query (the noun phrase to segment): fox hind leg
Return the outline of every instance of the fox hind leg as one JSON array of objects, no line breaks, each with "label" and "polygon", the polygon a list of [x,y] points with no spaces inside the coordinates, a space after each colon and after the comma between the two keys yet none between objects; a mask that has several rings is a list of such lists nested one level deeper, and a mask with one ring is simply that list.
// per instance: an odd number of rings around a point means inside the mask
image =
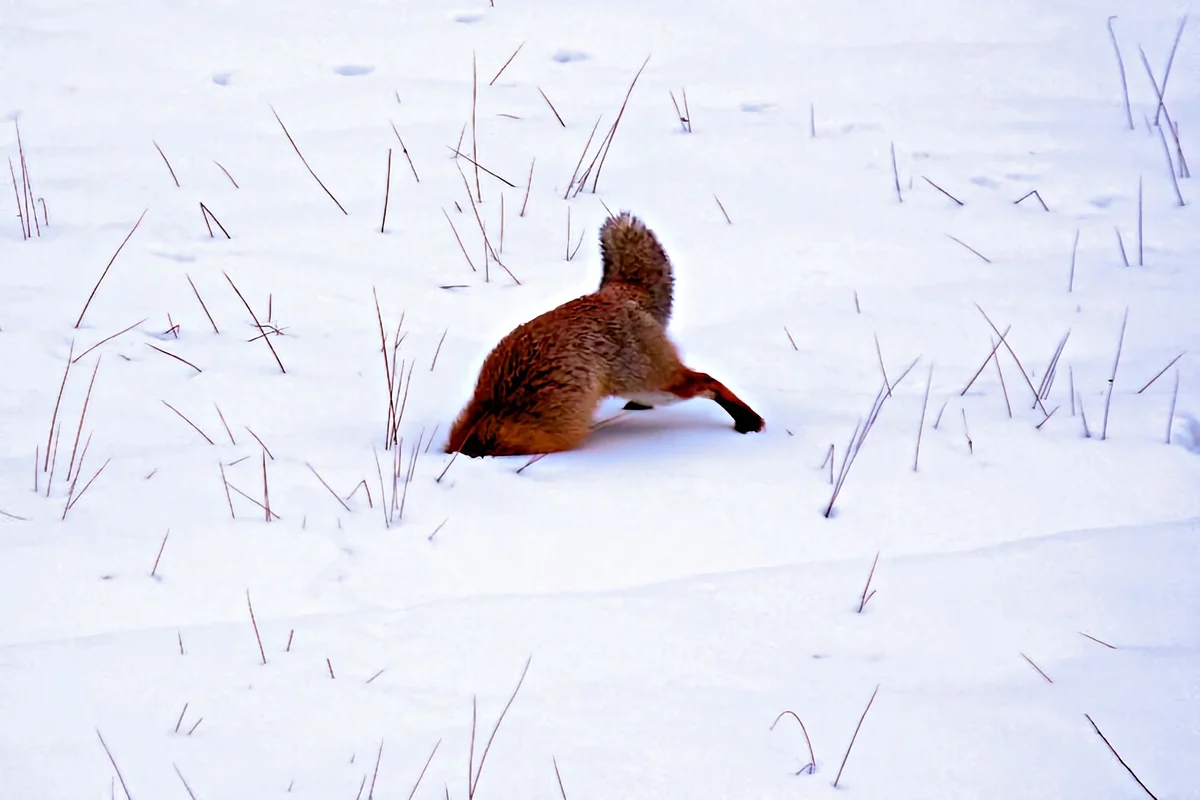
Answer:
[{"label": "fox hind leg", "polygon": [[738,433],[760,432],[766,426],[763,418],[721,382],[707,374],[682,367],[678,374],[662,387],[662,391],[681,399],[703,397],[713,400],[730,415],[734,422],[734,428]]}]

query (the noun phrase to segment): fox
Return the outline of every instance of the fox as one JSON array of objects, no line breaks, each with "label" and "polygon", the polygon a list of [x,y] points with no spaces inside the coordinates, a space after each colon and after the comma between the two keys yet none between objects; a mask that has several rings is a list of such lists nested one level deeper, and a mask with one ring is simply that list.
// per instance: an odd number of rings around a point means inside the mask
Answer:
[{"label": "fox", "polygon": [[473,457],[547,454],[579,448],[588,436],[596,410],[605,398],[627,399],[627,410],[645,410],[698,397],[714,400],[732,419],[735,432],[762,432],[766,421],[725,385],[708,374],[687,368],[667,331],[673,304],[674,276],[672,264],[654,232],[628,210],[605,220],[599,232],[602,273],[598,290],[569,301],[521,324],[504,336],[484,360],[471,398],[452,424],[444,450]]}]

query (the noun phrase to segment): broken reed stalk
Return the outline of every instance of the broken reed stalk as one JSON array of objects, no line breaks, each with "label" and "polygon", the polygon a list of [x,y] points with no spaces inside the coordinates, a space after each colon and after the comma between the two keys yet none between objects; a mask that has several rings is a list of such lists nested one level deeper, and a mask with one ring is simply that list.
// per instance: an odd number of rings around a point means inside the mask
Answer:
[{"label": "broken reed stalk", "polygon": [[725,208],[715,193],[714,192],[713,196],[727,223],[728,224],[732,225],[732,222]]},{"label": "broken reed stalk", "polygon": [[235,189],[240,188],[237,182],[225,167],[218,162],[214,160],[213,162],[231,182]]},{"label": "broken reed stalk", "polygon": [[[414,797],[429,766],[440,745],[441,738],[435,744],[422,769],[407,799],[410,800]],[[366,683],[370,683],[369,679]]]},{"label": "broken reed stalk", "polygon": [[180,183],[170,163],[162,149],[157,143],[157,142],[152,139],[153,144],[166,165],[177,188],[180,188]]},{"label": "broken reed stalk", "polygon": [[50,461],[51,447],[54,436],[55,427],[65,385],[69,374],[70,368],[73,363],[72,358],[74,345],[74,341],[72,338],[62,380],[58,391],[50,425],[45,453],[45,461],[43,465],[43,471],[48,470]]},{"label": "broken reed stalk", "polygon": [[1168,169],[1169,174],[1179,207],[1184,207],[1186,204],[1180,189],[1173,162],[1169,146],[1162,125],[1158,129]]},{"label": "broken reed stalk", "polygon": [[222,273],[241,301],[251,316],[259,332],[264,335],[261,337],[268,347],[282,373],[286,374],[286,370],[283,365],[266,331],[250,305],[246,300],[227,273],[223,271]]},{"label": "broken reed stalk", "polygon": [[[199,204],[207,226],[209,218],[216,223],[220,230],[225,235],[227,239],[231,239],[231,236],[223,225],[211,210],[202,201]],[[209,227],[210,238],[214,238],[210,227]]]},{"label": "broken reed stalk", "polygon": [[420,180],[408,150],[395,125],[389,121],[392,129],[401,146],[402,152],[408,162],[415,179],[419,184]]},{"label": "broken reed stalk", "polygon": [[542,97],[546,102],[550,108],[556,119],[559,123],[561,127],[565,128],[566,127],[565,123],[548,97],[543,90],[538,86],[537,90]]},{"label": "broken reed stalk", "polygon": [[1078,227],[1075,232],[1072,248],[1070,262],[1068,288],[1069,293],[1073,292],[1076,262],[1077,250],[1080,234]]},{"label": "broken reed stalk", "polygon": [[185,275],[196,297],[213,329],[216,334],[221,334],[208,309],[190,276],[185,273]]},{"label": "broken reed stalk", "polygon": [[518,46],[497,72],[491,80],[488,85],[492,86],[500,76],[515,58],[524,46],[525,42],[523,41]]},{"label": "broken reed stalk", "polygon": [[179,356],[169,352],[150,343],[146,343],[148,347],[172,358],[190,367],[198,373],[202,373],[201,369],[189,361]]},{"label": "broken reed stalk", "polygon": [[990,259],[966,243],[950,234],[946,234],[946,236],[971,252],[988,264],[992,263]]},{"label": "broken reed stalk", "polygon": [[1132,117],[1129,96],[1126,73],[1120,49],[1112,23],[1116,16],[1112,15],[1107,18],[1107,27],[1112,44],[1116,57],[1119,70],[1123,95],[1124,107],[1128,126],[1131,131],[1135,129],[1134,123]]},{"label": "broken reed stalk", "polygon": [[527,186],[523,202],[519,216],[524,217],[530,193],[534,168],[536,161],[536,156],[531,160],[531,164],[527,181]]},{"label": "broken reed stalk", "polygon": [[863,712],[853,734],[834,781],[833,786],[837,788],[841,775],[862,725],[880,687],[878,683],[866,707]]},{"label": "broken reed stalk", "polygon": [[334,498],[347,512],[351,512],[351,510],[348,506],[319,474],[314,467],[307,460],[304,465],[311,471],[318,480]]},{"label": "broken reed stalk", "polygon": [[[469,768],[468,800],[473,800],[486,758],[500,726],[517,695],[526,676],[531,660],[531,655],[527,660],[519,679],[508,701],[501,712],[486,743],[477,766]],[[473,749],[474,728],[472,738],[472,753]],[[473,778],[471,774],[473,769]]]},{"label": "broken reed stalk", "polygon": [[898,203],[903,203],[903,198],[899,181],[897,164],[895,152],[894,142],[890,142],[891,167],[893,171],[894,185]]},{"label": "broken reed stalk", "polygon": [[1019,653],[1023,659],[1045,679],[1048,683],[1053,684],[1053,680],[1034,662],[1024,653]]},{"label": "broken reed stalk", "polygon": [[1166,444],[1170,445],[1171,439],[1179,386],[1179,372],[1176,368],[1174,379],[1174,386],[1170,403],[1167,423],[1166,438]]},{"label": "broken reed stalk", "polygon": [[1161,90],[1154,77],[1153,71],[1143,50],[1139,47],[1142,62],[1152,86],[1158,99],[1158,109],[1162,114],[1166,127],[1171,134],[1175,143],[1180,165],[1180,177],[1189,177],[1190,173],[1187,167],[1180,141],[1173,122],[1164,102],[1165,84]]},{"label": "broken reed stalk", "polygon": [[90,403],[90,398],[100,364],[102,360],[102,354],[97,360],[94,366],[93,373],[90,380],[81,411],[67,471],[66,480],[70,480],[74,470],[76,456],[81,435],[85,422],[87,410]]},{"label": "broken reed stalk", "polygon": [[[168,529],[157,553],[150,575],[150,577],[154,578],[163,553],[169,536],[170,530]],[[186,710],[186,704],[185,706],[185,712]],[[176,729],[178,729],[178,724]]]},{"label": "broken reed stalk", "polygon": [[606,138],[606,143],[599,161],[592,185],[592,192],[595,193],[602,168],[622,117],[636,84],[651,56],[647,57],[633,78],[616,118]]},{"label": "broken reed stalk", "polygon": [[306,160],[280,117],[271,105],[271,111],[281,126],[289,142],[301,160],[309,174],[314,178],[323,190],[334,202],[344,215],[348,215],[347,211],[316,174]]},{"label": "broken reed stalk", "polygon": [[800,726],[806,742],[810,758],[808,764],[796,774],[801,774],[807,770],[810,774],[815,774],[816,768],[815,754],[806,727],[800,717],[794,711],[786,710],[779,714],[768,730],[774,730],[778,722],[785,716],[789,716],[795,719]]},{"label": "broken reed stalk", "polygon": [[1126,308],[1123,318],[1113,367],[1108,383],[1108,388],[1106,398],[1102,425],[1101,440],[1106,440],[1107,430],[1111,400],[1120,359],[1123,346],[1123,341],[1126,329],[1128,314],[1128,308]]},{"label": "broken reed stalk", "polygon": [[[856,426],[843,456],[840,468],[832,490],[830,500],[822,514],[828,519],[832,516],[834,506],[851,468],[865,441],[866,437],[877,419],[888,396],[888,388],[886,380],[875,397],[870,411],[865,421],[860,421]],[[898,386],[917,363],[919,358],[913,361],[900,375],[893,384],[891,388]]]},{"label": "broken reed stalk", "polygon": [[1036,404],[1042,411],[1044,415],[1049,416],[1037,391],[1020,361],[1003,335],[980,306],[976,303],[975,305],[995,333],[1000,336],[1001,342],[1012,357],[1017,365],[1029,388],[1034,395]]},{"label": "broken reed stalk", "polygon": [[1031,196],[1036,198],[1044,211],[1049,212],[1049,208],[1048,207],[1042,198],[1038,190],[1034,189],[1024,195],[1013,203],[1014,205],[1018,205]]},{"label": "broken reed stalk", "polygon": [[385,184],[385,197],[383,207],[382,218],[380,232],[384,234],[386,223],[386,218],[390,193],[390,185],[392,154],[392,148],[388,148],[387,155],[387,162]]},{"label": "broken reed stalk", "polygon": [[920,417],[919,422],[913,466],[913,472],[918,471],[920,448],[923,429],[930,391],[933,371],[933,364],[931,363],[929,368]]},{"label": "broken reed stalk", "polygon": [[109,261],[93,288],[87,299],[73,328],[78,329],[81,325],[90,304],[112,265],[121,251],[137,229],[148,210],[146,208],[141,214],[128,234],[118,247]]},{"label": "broken reed stalk", "polygon": [[124,778],[119,768],[111,751],[97,727],[95,730],[105,752],[111,763],[124,792],[127,800],[133,800]]},{"label": "broken reed stalk", "polygon": [[215,446],[215,442],[194,423],[168,402],[164,400],[160,400],[165,406],[171,410],[182,419],[198,433],[211,445]]},{"label": "broken reed stalk", "polygon": [[1158,372],[1140,389],[1135,394],[1142,394],[1160,377],[1186,354],[1186,350],[1178,355],[1169,362]]},{"label": "broken reed stalk", "polygon": [[249,590],[247,588],[246,595],[251,620],[263,665],[267,664],[267,659],[257,624],[251,601]]},{"label": "broken reed stalk", "polygon": [[[1001,386],[1007,414],[1008,418],[1012,420],[1012,410],[1009,396],[1007,390],[1000,362],[998,358],[994,358],[993,361],[996,367],[999,381]],[[998,342],[993,346],[998,347]]]},{"label": "broken reed stalk", "polygon": [[1113,755],[1129,774],[1152,800],[1157,800],[1156,796],[1141,780],[1128,765],[1101,731],[1090,715],[1085,713],[1085,717],[1089,722],[1096,733],[1102,740]]},{"label": "broken reed stalk", "polygon": [[482,203],[481,186],[478,162],[476,113],[478,88],[476,56],[474,49],[472,55],[472,95],[471,118],[472,148],[472,162],[475,166],[475,180],[477,200]]},{"label": "broken reed stalk", "polygon": [[922,179],[931,186],[940,192],[961,207],[965,205],[965,203],[935,183],[924,175],[921,175]]},{"label": "broken reed stalk", "polygon": [[589,149],[595,133],[604,114],[601,114],[598,118],[591,131],[571,176],[568,186],[563,197],[564,200],[568,199],[571,190],[575,185],[579,169]]},{"label": "broken reed stalk", "polygon": [[1114,231],[1115,231],[1121,257],[1124,266],[1129,267],[1130,263],[1126,252],[1122,236],[1119,227],[1114,226]]},{"label": "broken reed stalk", "polygon": [[876,592],[870,589],[872,579],[881,553],[877,552],[871,567],[860,597],[860,601],[857,612],[861,614],[869,601]]},{"label": "broken reed stalk", "polygon": [[443,207],[442,209],[443,213],[451,227],[457,242],[459,245],[462,252],[473,272],[477,272],[478,271],[473,262],[453,222]]}]

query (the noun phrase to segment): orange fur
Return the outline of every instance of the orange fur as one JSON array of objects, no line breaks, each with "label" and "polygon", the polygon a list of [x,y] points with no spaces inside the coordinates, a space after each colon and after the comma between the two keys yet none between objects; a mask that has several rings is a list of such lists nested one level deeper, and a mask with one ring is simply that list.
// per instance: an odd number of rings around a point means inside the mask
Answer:
[{"label": "orange fur", "polygon": [[[470,456],[539,454],[577,448],[587,437],[595,410],[606,397],[668,396],[673,399],[704,397],[714,400],[733,418],[735,430],[743,433],[763,430],[763,419],[718,380],[685,367],[666,331],[672,309],[673,273],[669,259],[653,233],[629,213],[607,220],[600,231],[603,272],[598,291],[569,301],[521,325],[504,337],[484,360],[473,395],[452,426],[445,450]],[[631,407],[647,407],[631,401]]]}]

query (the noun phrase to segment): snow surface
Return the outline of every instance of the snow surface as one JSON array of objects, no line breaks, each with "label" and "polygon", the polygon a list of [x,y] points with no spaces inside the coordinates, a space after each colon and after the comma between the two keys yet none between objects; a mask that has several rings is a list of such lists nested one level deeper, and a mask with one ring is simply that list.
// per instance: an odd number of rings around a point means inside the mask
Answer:
[{"label": "snow surface", "polygon": [[[241,797],[407,797],[437,742],[416,797],[725,798],[1143,798],[1084,714],[1158,798],[1200,798],[1200,271],[1196,181],[1172,186],[1139,44],[1160,82],[1185,3],[1150,0],[755,1],[505,0],[490,3],[30,1],[5,4],[0,21],[0,115],[18,120],[29,181],[49,220],[28,242],[11,212],[0,229],[0,792],[8,798]],[[717,405],[700,401],[619,416],[575,452],[539,459],[451,459],[439,450],[489,348],[514,325],[595,286],[604,207],[635,211],[658,233],[677,267],[675,334],[691,366],[714,373],[768,419],[764,434],[739,436]],[[1185,154],[1200,162],[1200,26],[1185,27],[1165,93]],[[403,318],[399,361],[412,375],[401,425],[403,514],[388,522],[394,459],[384,448],[388,390],[373,291],[390,341]],[[830,519],[830,446],[837,466],[882,384],[881,361],[895,386],[851,467]],[[647,54],[594,191],[567,187],[597,117],[586,168]],[[1043,413],[1007,349],[961,394],[997,338],[976,303],[1003,332],[1036,388],[1069,330]],[[489,258],[470,201],[476,172],[454,146],[512,184],[480,172],[478,211],[512,279]],[[65,363],[83,353],[66,378],[53,480],[43,464]],[[1113,14],[1133,105],[1130,131],[1106,20]],[[479,773],[482,749],[528,658],[530,668]],[[282,374],[224,271],[269,329]],[[4,124],[0,149],[22,175],[15,125]],[[145,216],[75,324],[105,265],[145,209]],[[685,132],[670,102],[685,90],[692,126]],[[386,231],[380,233],[388,148],[393,149]],[[338,203],[306,171],[271,108]],[[1143,261],[1138,265],[1138,179],[1143,183]],[[205,230],[201,201],[231,234]],[[264,521],[264,463],[274,521]],[[877,686],[835,790],[846,749]],[[472,134],[472,57],[479,77]],[[472,698],[479,698],[472,771]]]}]

